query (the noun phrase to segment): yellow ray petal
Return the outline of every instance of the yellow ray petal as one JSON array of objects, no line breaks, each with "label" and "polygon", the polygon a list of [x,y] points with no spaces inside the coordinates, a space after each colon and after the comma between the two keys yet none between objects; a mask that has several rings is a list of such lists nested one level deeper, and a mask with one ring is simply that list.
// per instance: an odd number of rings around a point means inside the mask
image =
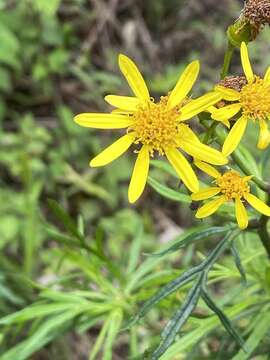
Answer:
[{"label": "yellow ray petal", "polygon": [[270,216],[270,207],[265,204],[265,203],[255,196],[249,193],[250,194],[246,194],[244,197],[249,204],[258,211],[263,214],[267,216]]},{"label": "yellow ray petal", "polygon": [[242,42],[241,45],[241,50],[240,48],[242,66],[246,77],[248,81],[248,82],[252,82],[254,78],[254,76],[250,62],[249,57],[247,46],[245,42]]},{"label": "yellow ray petal", "polygon": [[134,113],[131,111],[120,109],[115,109],[110,113],[115,114],[120,114],[128,116],[128,115],[132,115]]},{"label": "yellow ray petal", "polygon": [[196,80],[197,79],[200,67],[199,61],[193,61],[187,66],[181,75],[176,85],[169,96],[168,103],[169,108],[173,108],[177,105],[181,103],[181,102],[187,95],[191,89]]},{"label": "yellow ray petal", "polygon": [[149,170],[149,164],[150,160],[148,147],[144,145],[139,152],[139,153],[136,160],[128,190],[128,198],[130,203],[134,203],[141,195],[142,194],[145,187]]},{"label": "yellow ray petal", "polygon": [[147,100],[147,102],[150,98],[148,89],[142,76],[139,70],[136,65],[131,59],[126,56],[120,53],[119,58],[119,66],[122,73],[125,77],[128,83],[135,95],[137,97],[142,100]]},{"label": "yellow ray petal", "polygon": [[204,218],[211,215],[216,211],[217,211],[220,206],[226,202],[226,198],[223,196],[219,196],[218,198],[207,203],[198,209],[198,210],[195,216],[197,218]]},{"label": "yellow ray petal", "polygon": [[262,150],[266,148],[269,145],[270,141],[270,132],[269,132],[267,124],[265,120],[259,120],[260,131],[259,134],[259,139],[257,145],[258,148]]},{"label": "yellow ray petal", "polygon": [[165,152],[168,160],[174,168],[179,176],[180,178],[189,190],[193,192],[197,192],[199,189],[199,183],[195,173],[194,172],[192,168],[186,159],[177,149],[173,148],[168,148]]},{"label": "yellow ray petal", "polygon": [[133,133],[130,133],[123,136],[116,141],[105,149],[93,159],[90,162],[90,166],[93,167],[103,166],[111,162],[123,154],[130,146],[134,141],[135,137]]},{"label": "yellow ray petal", "polygon": [[198,142],[200,142],[199,138],[197,136],[193,131],[187,124],[181,123],[180,123],[178,127],[180,134],[181,132],[180,138],[180,142],[184,139],[190,140],[197,143]]},{"label": "yellow ray petal", "polygon": [[230,155],[236,148],[241,140],[242,137],[245,131],[247,124],[247,118],[243,116],[242,117],[238,119],[232,128],[227,136],[222,149],[223,154],[226,156]]},{"label": "yellow ray petal", "polygon": [[240,103],[236,103],[234,104],[228,105],[218,109],[212,111],[212,113],[211,117],[215,120],[219,121],[223,121],[227,120],[231,118],[239,112],[241,108],[241,104]]},{"label": "yellow ray petal", "polygon": [[216,111],[218,108],[212,105],[208,107],[205,111],[207,111],[211,113],[214,111]]},{"label": "yellow ray petal", "polygon": [[222,96],[217,92],[210,92],[196,99],[192,100],[182,107],[180,111],[180,115],[179,120],[182,121],[187,120],[191,118],[210,107],[210,106],[215,104],[222,99]]},{"label": "yellow ray petal", "polygon": [[270,66],[269,66],[265,74],[264,79],[265,81],[270,82]]},{"label": "yellow ray petal", "polygon": [[133,118],[122,114],[115,114],[93,113],[83,113],[76,116],[75,115],[74,121],[80,125],[84,127],[87,127],[99,129],[115,129],[126,128],[133,124],[134,122]]},{"label": "yellow ray petal", "polygon": [[219,178],[217,177],[221,176],[221,173],[212,166],[202,161],[196,159],[194,162],[195,166],[197,167],[204,172],[209,175],[215,178]]},{"label": "yellow ray petal", "polygon": [[192,200],[197,201],[204,200],[212,197],[216,195],[220,192],[220,188],[218,187],[207,187],[209,188],[202,189],[198,192],[191,195]]},{"label": "yellow ray petal", "polygon": [[128,110],[126,111],[132,112],[136,111],[141,103],[140,99],[139,99],[135,97],[122,96],[112,95],[108,95],[103,99],[111,105],[115,107],[124,110]]},{"label": "yellow ray petal", "polygon": [[236,90],[224,87],[220,85],[216,85],[218,86],[215,86],[215,91],[216,91],[222,94],[222,99],[229,101],[235,101],[239,100],[241,95],[240,92],[236,91]]},{"label": "yellow ray petal", "polygon": [[238,225],[240,228],[241,229],[245,229],[248,225],[248,217],[247,212],[241,200],[237,198],[235,200],[235,213]]},{"label": "yellow ray petal", "polygon": [[221,152],[206,145],[200,142],[195,142],[191,140],[182,139],[180,146],[182,149],[190,155],[197,159],[202,160],[208,163],[216,165],[222,165],[227,164],[228,160]]}]

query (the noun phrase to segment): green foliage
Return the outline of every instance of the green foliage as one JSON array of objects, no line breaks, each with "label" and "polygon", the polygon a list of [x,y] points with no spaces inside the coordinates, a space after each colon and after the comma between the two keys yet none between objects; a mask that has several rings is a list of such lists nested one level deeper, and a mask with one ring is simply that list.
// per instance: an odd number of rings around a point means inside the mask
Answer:
[{"label": "green foliage", "polygon": [[[156,97],[171,89],[186,63],[200,54],[202,64],[201,83],[197,90],[210,89],[217,78],[213,70],[219,66],[223,56],[224,26],[231,22],[238,10],[236,1],[230,0],[227,5],[228,17],[224,16],[224,8],[215,1],[197,2],[153,0],[145,2],[123,2],[113,9],[105,2],[112,15],[108,20],[102,5],[103,1],[91,2],[84,0],[2,0],[0,4],[0,172],[0,358],[4,360],[19,360],[35,358],[64,360],[82,355],[90,360],[120,358],[133,360],[144,358],[165,360],[182,359],[229,359],[242,360],[254,357],[264,360],[269,354],[270,309],[269,304],[269,269],[268,260],[258,238],[256,213],[249,209],[253,227],[233,240],[228,238],[235,229],[231,214],[232,206],[221,207],[217,219],[202,226],[199,222],[187,220],[185,209],[194,206],[173,168],[162,160],[152,160],[148,192],[143,206],[127,207],[126,192],[134,156],[120,159],[105,169],[88,169],[89,159],[111,141],[111,136],[97,139],[93,130],[80,129],[72,120],[74,113],[89,111],[108,111],[102,97],[109,93],[124,93],[123,82],[117,71],[117,53],[122,52],[139,58],[152,91]],[[235,154],[258,179],[267,178],[269,165],[269,149],[259,156],[242,146]],[[250,51],[259,69],[269,64],[269,55],[265,47],[270,31],[266,29]],[[248,141],[254,142],[254,132],[249,128]],[[258,189],[258,196],[264,199],[264,193]],[[233,63],[234,71],[239,72],[237,64]],[[214,140],[209,132],[208,141]],[[207,22],[209,31],[204,30]]]}]

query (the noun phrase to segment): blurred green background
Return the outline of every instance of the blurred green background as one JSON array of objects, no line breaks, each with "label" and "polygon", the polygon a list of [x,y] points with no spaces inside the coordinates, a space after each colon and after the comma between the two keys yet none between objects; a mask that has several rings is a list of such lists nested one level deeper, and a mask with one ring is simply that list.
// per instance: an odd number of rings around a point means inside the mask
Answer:
[{"label": "blurred green background", "polygon": [[[48,223],[56,228],[61,228],[48,206],[47,198],[52,198],[62,204],[74,222],[83,220],[86,234],[93,236],[98,230],[102,235],[102,246],[112,259],[117,259],[119,248],[127,249],[138,228],[138,223],[143,223],[144,235],[142,251],[154,251],[193,222],[189,207],[163,198],[148,185],[143,197],[132,207],[127,200],[127,187],[134,160],[133,154],[124,156],[105,168],[93,169],[88,168],[89,159],[118,136],[117,132],[104,132],[81,128],[72,122],[73,116],[80,112],[103,111],[111,110],[102,99],[107,94],[129,94],[129,90],[117,67],[117,57],[119,53],[125,53],[134,59],[144,74],[153,96],[160,96],[172,88],[184,66],[193,59],[199,58],[201,62],[200,80],[194,90],[194,96],[210,89],[219,78],[226,43],[225,30],[238,16],[243,3],[236,0],[168,0],[0,0],[0,243],[0,315],[4,316],[35,301],[37,288],[31,281],[45,286],[56,279],[61,260],[57,253],[58,243],[48,229]],[[97,337],[98,327],[86,335],[80,336],[72,333],[38,352],[33,359],[87,359],[90,339]],[[251,56],[258,71],[263,70],[270,63],[269,30],[260,35],[256,45],[251,45]],[[7,340],[1,340],[4,352],[22,339],[29,331],[27,327]],[[151,174],[152,178],[161,179],[176,188],[179,182],[153,167]],[[125,359],[125,338],[114,352],[114,359]],[[239,56],[235,56],[232,70],[240,72]],[[182,262],[188,264],[190,260],[188,252]]]}]

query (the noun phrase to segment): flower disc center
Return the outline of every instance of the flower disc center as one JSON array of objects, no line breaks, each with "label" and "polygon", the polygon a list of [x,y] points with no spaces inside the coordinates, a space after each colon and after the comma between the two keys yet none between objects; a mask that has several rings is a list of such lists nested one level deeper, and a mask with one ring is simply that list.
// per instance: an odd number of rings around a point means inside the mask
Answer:
[{"label": "flower disc center", "polygon": [[177,145],[177,138],[179,131],[179,127],[177,119],[179,118],[179,113],[177,108],[170,109],[167,105],[168,96],[163,96],[158,103],[151,102],[140,107],[133,115],[136,123],[132,127],[132,129],[135,133],[137,138],[136,141],[149,146],[150,154],[157,150],[162,156],[164,153],[164,148]]},{"label": "flower disc center", "polygon": [[254,82],[246,84],[243,88],[242,87],[240,101],[242,105],[243,115],[253,119],[258,119],[267,120],[270,116],[270,83],[264,80],[257,76],[255,76]]},{"label": "flower disc center", "polygon": [[245,195],[250,192],[250,188],[248,184],[248,178],[242,177],[241,176],[237,171],[232,170],[227,172],[218,178],[216,179],[216,183],[219,188],[220,188],[221,192],[225,196],[227,200],[231,200],[237,198],[241,199]]}]

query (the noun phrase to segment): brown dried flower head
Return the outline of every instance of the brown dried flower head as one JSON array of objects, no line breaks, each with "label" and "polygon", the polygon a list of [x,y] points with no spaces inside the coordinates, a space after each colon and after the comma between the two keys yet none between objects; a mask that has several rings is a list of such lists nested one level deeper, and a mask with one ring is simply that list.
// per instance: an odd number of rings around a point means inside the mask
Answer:
[{"label": "brown dried flower head", "polygon": [[247,83],[247,81],[245,76],[228,76],[219,82],[219,86],[220,85],[227,88],[233,89],[240,92],[244,85],[245,86]]},{"label": "brown dried flower head", "polygon": [[270,25],[270,0],[247,0],[245,3],[242,15],[246,21],[250,23],[252,30],[252,36],[254,40],[262,28],[266,25]]}]

